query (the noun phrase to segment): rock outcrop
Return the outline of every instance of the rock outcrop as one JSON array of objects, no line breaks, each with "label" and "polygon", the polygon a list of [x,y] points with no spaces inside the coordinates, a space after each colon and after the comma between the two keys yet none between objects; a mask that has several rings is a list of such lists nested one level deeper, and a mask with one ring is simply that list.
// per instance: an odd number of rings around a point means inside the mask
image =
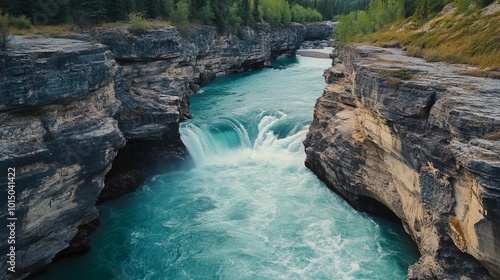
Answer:
[{"label": "rock outcrop", "polygon": [[[99,216],[94,202],[104,186],[104,179],[119,149],[125,146],[125,139],[113,117],[121,105],[115,95],[113,78],[116,67],[114,57],[107,46],[72,40],[30,39],[15,37],[11,43],[13,47],[8,53],[0,53],[0,168],[3,175],[0,183],[2,191],[2,205],[7,206],[7,168],[15,168],[16,224],[15,244],[8,244],[5,230],[1,231],[1,251],[4,259],[8,248],[13,245],[16,253],[14,278],[22,278],[25,274],[46,264],[60,251],[68,246],[68,242],[75,236],[78,226],[91,222]],[[2,261],[0,265],[2,279],[6,279],[7,261]],[[9,216],[6,207],[0,213],[0,219],[5,222]]]},{"label": "rock outcrop", "polygon": [[[86,36],[74,37],[81,40],[54,38],[32,38],[14,37],[8,52],[0,52],[0,168],[6,174],[8,167],[16,168],[16,273],[6,275],[7,262],[1,261],[0,279],[21,279],[51,262],[55,255],[63,256],[80,253],[88,247],[87,236],[98,224],[95,203],[117,197],[138,187],[147,176],[161,168],[157,163],[169,159],[181,160],[188,156],[179,136],[179,123],[189,117],[189,95],[197,91],[199,84],[205,83],[221,75],[267,66],[272,58],[285,54],[292,54],[307,37],[331,36],[331,23],[308,25],[294,24],[290,27],[272,28],[263,24],[254,29],[244,28],[240,39],[232,34],[220,34],[211,26],[199,26],[189,30],[179,30],[173,27],[155,30],[142,34],[132,34],[125,28],[100,31],[87,42]],[[0,252],[7,252],[8,247],[6,231],[0,231]],[[7,211],[1,211],[0,219],[7,221]],[[0,181],[2,189],[7,189],[8,180]],[[3,205],[7,205],[7,196],[1,195]]]},{"label": "rock outcrop", "polygon": [[387,216],[397,216],[417,245],[421,253],[421,259],[409,269],[408,279],[500,279],[500,243],[498,239],[500,232],[500,108],[495,104],[500,104],[500,80],[468,76],[464,74],[481,71],[472,67],[426,62],[420,59],[405,56],[402,50],[363,46],[347,48],[337,60],[343,62],[325,71],[326,86],[323,96],[318,99],[315,109],[314,119],[305,143],[307,157],[306,165],[355,208]]}]

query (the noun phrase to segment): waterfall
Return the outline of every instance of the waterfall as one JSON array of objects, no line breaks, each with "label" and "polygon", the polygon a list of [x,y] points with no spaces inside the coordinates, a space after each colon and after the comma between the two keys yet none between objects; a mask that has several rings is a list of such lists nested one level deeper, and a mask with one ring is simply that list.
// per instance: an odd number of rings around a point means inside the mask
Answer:
[{"label": "waterfall", "polygon": [[308,125],[301,123],[297,123],[285,113],[280,111],[274,112],[264,111],[255,116],[256,122],[245,122],[237,117],[225,117],[218,120],[212,125],[197,125],[191,122],[187,122],[181,126],[181,138],[188,150],[194,160],[195,164],[199,166],[221,161],[230,157],[249,155],[262,157],[266,154],[285,154],[298,156],[302,162],[303,158],[303,147],[302,143],[307,133]]}]

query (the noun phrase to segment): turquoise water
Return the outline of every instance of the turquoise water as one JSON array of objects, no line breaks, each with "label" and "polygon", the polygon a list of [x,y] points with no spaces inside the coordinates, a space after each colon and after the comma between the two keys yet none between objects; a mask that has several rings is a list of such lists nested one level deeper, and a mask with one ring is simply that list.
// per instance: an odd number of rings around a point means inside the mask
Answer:
[{"label": "turquoise water", "polygon": [[194,119],[182,124],[181,135],[193,158],[193,165],[153,177],[136,192],[101,206],[102,224],[92,238],[93,249],[83,257],[60,261],[42,279],[332,279],[405,279],[408,266],[419,258],[409,239],[399,225],[355,211],[314,176],[303,164],[305,156],[302,143],[312,118],[314,104],[324,85],[322,71],[330,65],[330,60],[299,57],[274,61],[274,68],[223,77],[206,86],[191,99],[191,109]]}]

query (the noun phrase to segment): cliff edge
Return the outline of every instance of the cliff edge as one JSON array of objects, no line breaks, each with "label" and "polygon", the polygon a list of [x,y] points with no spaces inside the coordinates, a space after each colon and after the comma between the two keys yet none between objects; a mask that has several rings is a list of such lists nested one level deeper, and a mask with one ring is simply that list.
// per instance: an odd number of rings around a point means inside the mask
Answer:
[{"label": "cliff edge", "polygon": [[421,254],[420,260],[409,268],[408,279],[500,279],[500,273],[500,134],[500,80],[469,76],[481,70],[468,66],[426,62],[421,59],[405,56],[403,50],[368,46],[354,46],[346,49],[334,60],[340,63],[325,71],[326,87],[315,107],[314,119],[305,143],[307,157],[306,165],[332,189],[346,199],[354,208],[387,216],[397,216],[417,245]]},{"label": "cliff edge", "polygon": [[[69,38],[13,37],[8,50],[0,53],[0,168],[7,177],[8,168],[15,168],[15,194],[15,210],[11,217],[6,210],[0,212],[0,219],[17,218],[15,229],[0,232],[0,251],[5,253],[0,264],[0,279],[22,279],[51,262],[54,257],[80,254],[89,249],[88,236],[98,224],[98,213],[95,203],[118,197],[135,189],[152,173],[160,171],[162,162],[168,159],[182,160],[188,156],[179,134],[179,123],[189,117],[189,96],[198,90],[199,85],[210,81],[218,76],[268,66],[272,58],[282,55],[292,55],[304,40],[331,37],[333,24],[327,23],[293,24],[286,27],[272,27],[262,24],[252,28],[244,27],[240,37],[227,33],[221,34],[212,26],[194,26],[189,31],[170,27],[153,30],[140,34],[133,34],[126,28],[102,30],[91,36],[75,36],[78,40]],[[11,264],[4,261],[11,245],[15,245],[15,273],[6,274]],[[0,187],[8,191],[8,178],[3,176]],[[1,195],[1,204],[7,206],[7,195]],[[8,236],[15,236],[15,244],[7,244]]]}]

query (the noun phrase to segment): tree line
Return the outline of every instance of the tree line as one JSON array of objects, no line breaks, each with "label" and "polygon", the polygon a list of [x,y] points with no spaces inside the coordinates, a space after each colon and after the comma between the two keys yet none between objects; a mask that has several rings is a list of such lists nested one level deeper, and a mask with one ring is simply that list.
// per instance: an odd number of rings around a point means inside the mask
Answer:
[{"label": "tree line", "polygon": [[229,27],[252,24],[257,22],[264,21],[274,24],[288,24],[292,21],[304,22],[309,21],[321,21],[324,17],[312,7],[305,7],[293,1],[281,0],[17,0],[13,1],[0,1],[0,9],[14,17],[23,16],[30,17],[35,24],[57,24],[61,23],[92,24],[104,22],[126,21],[132,13],[148,19],[161,19],[170,21],[174,23],[184,23],[188,21],[201,22],[207,24],[214,24],[220,27]]},{"label": "tree line", "polygon": [[262,20],[274,24],[286,24],[292,21],[298,22],[330,20],[339,15],[347,14],[352,11],[365,9],[371,0],[14,0],[12,1],[0,1],[0,10],[15,16],[29,16],[35,24],[86,23],[112,22],[127,20],[129,15],[140,13],[144,18],[153,19],[165,19],[173,22],[186,21],[196,21],[221,26],[245,24],[251,24]]},{"label": "tree line", "polygon": [[324,19],[328,19],[330,20],[338,18],[338,16],[347,14],[353,11],[362,10],[366,9],[371,0],[290,0],[289,2],[292,4],[298,4],[306,8],[310,8],[316,10],[321,14]]}]

